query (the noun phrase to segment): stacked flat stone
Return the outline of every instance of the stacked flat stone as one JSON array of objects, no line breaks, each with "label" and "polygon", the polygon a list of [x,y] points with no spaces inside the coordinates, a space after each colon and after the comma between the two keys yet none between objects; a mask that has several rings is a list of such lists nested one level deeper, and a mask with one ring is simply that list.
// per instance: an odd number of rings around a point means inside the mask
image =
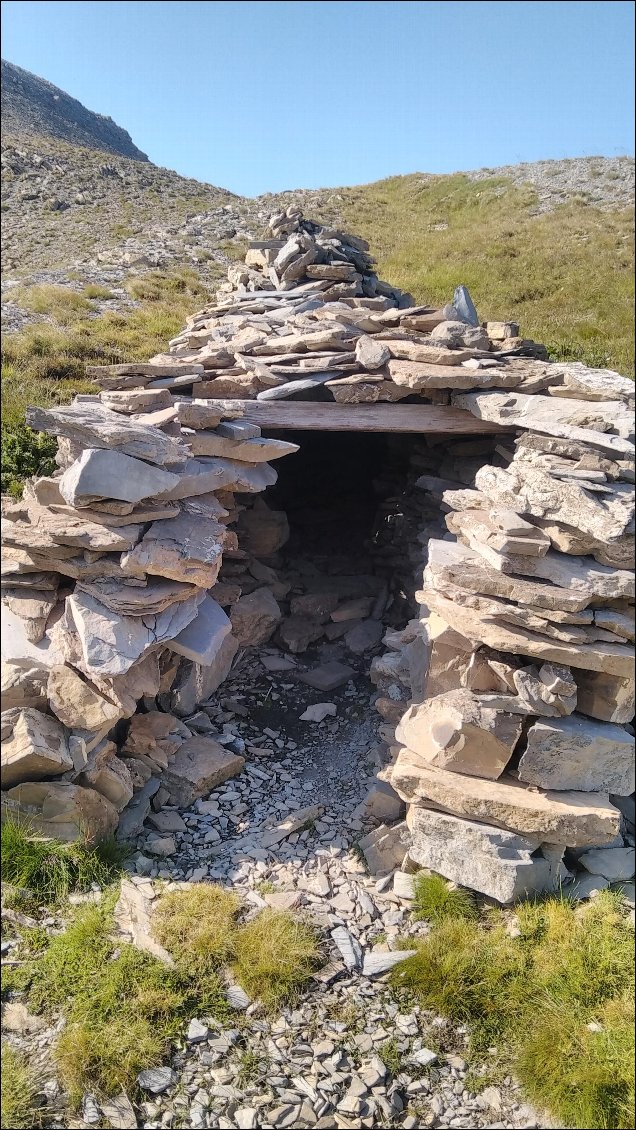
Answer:
[{"label": "stacked flat stone", "polygon": [[[406,842],[411,860],[506,903],[535,891],[553,890],[571,877],[563,861],[582,861],[596,890],[613,879],[632,879],[633,870],[634,710],[634,508],[633,383],[613,374],[581,370],[578,377],[532,397],[495,391],[454,395],[451,402],[486,419],[519,427],[511,447],[498,445],[499,465],[487,464],[462,476],[461,463],[456,464],[457,484],[423,476],[420,485],[442,501],[451,539],[431,539],[420,593],[421,619],[385,640],[394,650],[379,661],[379,679],[396,674],[410,703],[394,731],[394,762],[384,775],[408,806]],[[621,839],[621,812],[630,818],[631,842]]]},{"label": "stacked flat stone", "polygon": [[[511,429],[501,437],[427,444],[420,478],[422,528],[409,561],[415,564],[428,540],[420,617],[385,637],[386,651],[371,668],[395,759],[385,776],[408,805],[407,824],[379,830],[367,845],[368,858],[397,865],[407,851],[412,860],[505,902],[568,879],[564,858],[625,851],[618,831],[633,787],[634,483],[633,383],[613,372],[546,361],[543,348],[521,338],[515,322],[481,324],[465,287],[442,310],[420,305],[376,278],[365,242],[306,221],[298,211],[272,218],[272,237],[248,249],[245,266],[233,267],[216,303],[190,318],[185,331],[149,363],[88,369],[101,392],[62,409],[30,410],[29,423],[59,437],[59,474],[28,484],[23,501],[7,509],[2,588],[10,641],[3,677],[3,783],[5,806],[27,810],[49,834],[109,831],[126,803],[119,830],[128,831],[155,796],[185,804],[236,769],[238,761],[206,776],[204,768],[229,755],[214,739],[199,760],[182,719],[219,687],[239,643],[259,643],[276,622],[266,566],[251,574],[261,587],[243,597],[232,585],[233,565],[277,551],[282,520],[251,497],[276,481],[267,461],[295,451],[296,446],[266,439],[241,416],[249,399],[315,399],[349,403],[402,400],[449,404]],[[430,521],[441,509],[449,532],[430,541]],[[385,560],[401,568],[389,539]],[[289,633],[289,649],[302,651],[297,634]],[[614,877],[624,857],[613,854]],[[134,715],[139,701],[151,712]]]},{"label": "stacked flat stone", "polygon": [[[536,389],[545,378],[545,367],[535,360],[548,357],[543,347],[520,338],[516,322],[493,322],[481,327],[466,288],[458,286],[453,301],[442,308],[415,305],[411,296],[377,279],[366,241],[305,220],[300,212],[291,210],[270,220],[272,238],[251,243],[244,265],[232,265],[214,303],[190,317],[183,331],[169,343],[169,352],[152,358],[155,363],[180,362],[203,365],[203,379],[196,387],[196,397],[268,400],[316,398],[343,404],[400,401],[406,399],[449,404],[450,390],[495,387]],[[556,382],[558,370],[552,366],[550,379]]]},{"label": "stacked flat stone", "polygon": [[[227,673],[239,646],[216,590],[223,555],[241,557],[236,531],[231,528],[241,508],[237,498],[265,490],[278,477],[267,461],[297,451],[296,445],[261,438],[259,428],[234,419],[235,410],[194,409],[173,399],[171,389],[191,386],[199,375],[198,367],[173,363],[169,366],[132,364],[110,368],[103,374],[112,388],[95,396],[78,396],[70,407],[28,410],[30,426],[58,437],[58,473],[28,482],[21,502],[4,507],[2,581],[3,625],[2,708],[2,811],[29,819],[38,831],[66,840],[85,834],[94,841],[116,830],[127,836],[139,829],[156,794],[159,803],[189,804],[243,767],[243,759],[212,738],[192,732],[174,714],[156,710],[156,696],[178,715],[189,715],[197,702],[210,696]],[[141,699],[150,711],[133,716]]]}]

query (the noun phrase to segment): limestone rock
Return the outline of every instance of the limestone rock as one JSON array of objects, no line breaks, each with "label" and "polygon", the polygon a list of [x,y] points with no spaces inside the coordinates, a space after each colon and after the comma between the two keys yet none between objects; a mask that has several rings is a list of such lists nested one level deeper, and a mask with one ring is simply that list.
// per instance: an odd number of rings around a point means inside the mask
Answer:
[{"label": "limestone rock", "polygon": [[473,776],[496,780],[504,770],[521,735],[522,719],[518,716],[484,707],[476,696],[467,690],[451,690],[422,704],[409,707],[395,731],[397,740],[415,752],[429,764]]},{"label": "limestone rock", "polygon": [[580,856],[578,862],[589,872],[594,875],[600,875],[612,882],[628,881],[634,878],[636,853],[633,848],[619,848],[591,849]]},{"label": "limestone rock", "polygon": [[231,608],[231,618],[232,631],[240,646],[257,646],[269,640],[282,618],[281,610],[270,589],[266,587],[262,587],[240,598]]},{"label": "limestone rock", "polygon": [[[171,408],[173,403],[171,393],[166,389],[140,389],[136,390],[114,391],[104,391],[99,394],[99,400],[107,409],[126,415],[132,415],[136,413],[146,413]],[[92,443],[91,446],[101,446]]]},{"label": "limestone rock", "polygon": [[109,760],[97,765],[88,767],[77,777],[77,782],[80,786],[93,789],[108,800],[118,812],[122,811],[132,799],[134,791],[131,773],[123,760],[113,755]]},{"label": "limestone rock", "polygon": [[181,655],[195,663],[204,666],[209,666],[214,663],[226,637],[230,634],[232,627],[231,621],[221,607],[210,595],[206,594],[197,609],[197,616],[171,640],[169,646],[171,651]]},{"label": "limestone rock", "polygon": [[576,714],[566,718],[536,721],[530,728],[527,735],[527,746],[519,765],[519,776],[522,781],[544,788],[556,790],[576,790],[629,795],[634,789],[634,737],[617,724],[595,721]]},{"label": "limestone rock", "polygon": [[407,360],[390,360],[387,365],[387,371],[392,381],[399,385],[408,387],[411,391],[425,393],[434,389],[457,389],[514,387],[520,384],[523,378],[521,374],[515,371],[508,371],[500,366],[487,369],[471,369],[460,364],[454,353],[449,350],[447,363],[433,364],[427,361]]},{"label": "limestone rock", "polygon": [[238,525],[239,538],[241,546],[256,557],[268,557],[272,555],[286,543],[290,534],[289,525],[286,514],[282,511],[273,510],[261,499],[257,499],[252,507],[243,511],[239,516]]},{"label": "limestone rock", "polygon": [[380,620],[367,619],[360,622],[348,630],[344,636],[346,647],[355,654],[361,654],[375,647],[379,642],[382,636],[383,630],[383,626]]},{"label": "limestone rock", "polygon": [[195,594],[195,589],[189,584],[177,581],[157,579],[151,576],[142,580],[136,577],[132,580],[127,578],[128,583],[118,583],[115,579],[84,581],[78,581],[76,589],[89,595],[98,601],[111,611],[122,615],[139,616],[159,615],[175,604],[188,599]]},{"label": "limestone rock", "polygon": [[633,670],[633,660],[628,648],[618,644],[602,642],[589,642],[585,648],[540,635],[521,627],[482,620],[479,615],[432,590],[426,589],[423,594],[427,607],[438,614],[455,631],[469,639],[504,652],[531,656],[553,663],[599,671],[604,671],[628,678]]},{"label": "limestone rock", "polygon": [[[511,392],[489,392],[456,393],[451,400],[455,406],[470,411],[479,418],[504,425],[528,429],[556,437],[580,441],[616,457],[633,456],[635,447],[630,439],[633,431],[633,419],[627,406],[615,401],[599,402],[591,405],[587,402]],[[608,421],[612,422],[613,434],[608,431]]]},{"label": "limestone rock", "polygon": [[122,754],[129,757],[139,758],[150,757],[159,768],[166,768],[169,762],[184,741],[190,738],[190,731],[179,719],[169,714],[153,710],[145,714],[139,713],[135,714],[131,721],[126,739],[122,747]]},{"label": "limestone rock", "polygon": [[47,686],[47,694],[51,709],[63,724],[72,729],[101,730],[107,722],[112,726],[124,715],[120,707],[106,699],[99,691],[83,680],[73,668],[67,665],[55,665],[50,670]]},{"label": "limestone rock", "polygon": [[223,639],[216,654],[210,663],[205,665],[182,660],[177,677],[171,689],[171,708],[177,715],[188,716],[199,704],[208,700],[228,675],[238,648],[238,642],[232,634],[227,634]]},{"label": "limestone rock", "polygon": [[117,826],[118,820],[117,810],[107,799],[93,790],[70,784],[41,781],[21,784],[2,794],[2,804],[4,813],[15,818],[28,821],[32,829],[42,835],[67,842],[79,840],[93,844],[111,835]]},{"label": "limestone rock", "polygon": [[308,671],[300,673],[298,677],[300,681],[318,690],[327,692],[345,685],[355,674],[352,668],[337,661],[330,661]]},{"label": "limestone rock", "polygon": [[[568,872],[553,852],[545,859],[536,841],[486,823],[478,823],[426,808],[411,807],[406,819],[411,835],[409,857],[416,863],[442,875],[453,882],[475,890],[505,905],[541,892],[556,891]],[[562,857],[563,851],[555,854]]]},{"label": "limestone rock", "polygon": [[66,732],[57,720],[32,708],[16,708],[2,714],[1,770],[2,788],[6,789],[27,781],[38,781],[44,778],[58,776],[73,768],[73,761],[69,751]]},{"label": "limestone rock", "polygon": [[633,491],[628,484],[609,484],[602,495],[592,494],[578,483],[561,481],[539,469],[524,463],[513,463],[505,469],[488,466],[482,467],[475,477],[476,486],[498,507],[505,507],[543,519],[561,521],[596,540],[612,542],[633,528],[634,516],[634,502]]},{"label": "limestone rock", "polygon": [[401,797],[409,804],[433,806],[456,815],[491,824],[535,838],[540,842],[578,846],[605,844],[613,839],[619,829],[620,815],[607,798],[595,793],[560,791],[542,791],[523,784],[506,775],[495,782],[446,771],[429,765],[413,751],[401,749],[394,765],[382,773]]},{"label": "limestone rock", "polygon": [[27,659],[19,660],[2,661],[1,668],[1,706],[2,712],[17,707],[29,707],[39,709],[46,709],[47,703],[46,687],[50,668]]},{"label": "limestone rock", "polygon": [[180,807],[188,807],[198,798],[205,795],[229,778],[240,773],[244,765],[244,759],[228,750],[211,738],[196,736],[183,743],[171,761],[169,766],[162,778],[162,785],[170,792],[170,802]]},{"label": "limestone rock", "polygon": [[299,445],[275,439],[257,438],[250,438],[243,440],[235,440],[207,431],[198,431],[188,438],[188,445],[194,456],[221,457],[251,463],[262,463],[296,453],[299,449]]},{"label": "limestone rock", "polygon": [[81,455],[64,473],[59,481],[60,492],[70,506],[85,507],[101,499],[117,499],[134,504],[142,500],[168,491],[180,481],[174,474],[117,451],[86,449]]},{"label": "limestone rock", "polygon": [[430,331],[430,341],[451,348],[457,348],[464,347],[470,350],[483,350],[488,351],[490,347],[490,341],[488,333],[479,326],[469,325],[465,322],[447,320],[440,323]]},{"label": "limestone rock", "polygon": [[302,653],[316,640],[323,634],[323,626],[319,623],[300,616],[290,616],[283,620],[278,631],[278,635],[283,645],[294,654]]},{"label": "limestone rock", "polygon": [[205,593],[201,592],[155,616],[145,617],[121,616],[111,611],[88,594],[76,591],[67,600],[67,606],[80,639],[83,660],[86,670],[99,676],[119,675],[125,673],[140,659],[149,648],[174,639],[197,615],[198,606],[205,597]]},{"label": "limestone rock", "polygon": [[577,709],[582,713],[601,720],[618,723],[632,723],[636,708],[636,681],[633,676],[621,678],[602,671],[587,671],[579,668],[574,673],[577,685]]},{"label": "limestone rock", "polygon": [[46,409],[31,407],[27,409],[27,421],[34,430],[68,438],[83,447],[95,449],[113,449],[126,455],[161,465],[184,463],[187,457],[187,450],[183,444],[159,430],[143,426],[129,419],[122,420],[120,413],[114,412],[99,403],[76,402],[70,405]]},{"label": "limestone rock", "polygon": [[355,353],[357,362],[366,370],[372,371],[381,368],[391,358],[391,352],[385,343],[367,335],[363,335],[357,339]]},{"label": "limestone rock", "polygon": [[141,574],[148,573],[192,584],[202,588],[209,588],[215,583],[220,569],[223,539],[225,535],[225,528],[213,522],[204,523],[183,512],[179,517],[153,523],[137,546],[122,559],[122,567],[132,573]]},{"label": "limestone rock", "polygon": [[635,392],[633,381],[611,370],[590,368],[579,362],[554,364],[555,375],[561,382],[550,387],[549,392],[551,396],[571,398],[593,401],[606,401],[618,400],[633,405]]},{"label": "limestone rock", "polygon": [[383,824],[361,838],[358,845],[364,856],[371,875],[376,875],[392,871],[400,867],[405,856],[407,848],[407,827],[405,823],[400,823],[389,827]]},{"label": "limestone rock", "polygon": [[455,365],[459,365],[471,357],[473,349],[449,349],[432,342],[388,339],[384,342],[390,352],[392,358],[448,367]]}]

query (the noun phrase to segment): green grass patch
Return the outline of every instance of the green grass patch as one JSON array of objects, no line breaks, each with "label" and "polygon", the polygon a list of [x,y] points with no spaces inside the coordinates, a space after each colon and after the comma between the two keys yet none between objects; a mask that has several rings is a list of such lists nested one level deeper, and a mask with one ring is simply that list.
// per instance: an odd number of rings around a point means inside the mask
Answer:
[{"label": "green grass patch", "polygon": [[413,911],[416,919],[438,923],[448,919],[476,919],[477,910],[473,896],[467,889],[451,887],[442,876],[434,874],[427,875],[422,873],[415,878],[414,889]]},{"label": "green grass patch", "polygon": [[458,282],[468,285],[482,319],[513,319],[520,322],[522,335],[546,344],[557,359],[580,360],[592,366],[613,368],[626,375],[633,374],[633,217],[631,211],[601,211],[583,201],[566,203],[547,213],[539,215],[533,186],[517,187],[503,177],[473,182],[463,174],[427,178],[414,174],[340,190],[339,212],[347,229],[367,238],[378,261],[378,275],[412,293],[418,303],[444,304],[449,301]]},{"label": "green grass patch", "polygon": [[299,920],[284,912],[265,909],[249,923],[238,930],[235,943],[235,957],[232,968],[238,981],[250,996],[258,997],[266,1006],[273,1007],[297,999],[319,963],[316,934]]},{"label": "green grass patch", "polygon": [[316,935],[300,920],[287,913],[266,909],[246,925],[237,924],[241,903],[232,893],[211,885],[203,885],[165,895],[159,902],[153,926],[157,939],[183,967],[198,977],[227,965],[249,996],[257,997],[268,1007],[295,1000],[317,966],[318,952]]},{"label": "green grass patch", "polygon": [[35,1086],[33,1078],[23,1057],[3,1041],[1,1047],[1,1115],[0,1124],[3,1130],[33,1130],[41,1125],[40,1114],[35,1103]]},{"label": "green grass patch", "polygon": [[70,402],[77,393],[95,393],[97,388],[85,377],[86,364],[111,364],[135,360],[144,360],[166,349],[167,343],[179,330],[190,312],[205,303],[208,294],[195,271],[185,269],[168,273],[154,272],[128,283],[129,292],[142,301],[140,306],[124,313],[109,312],[99,317],[86,317],[87,310],[94,308],[86,298],[62,287],[26,288],[20,295],[26,294],[31,309],[46,306],[51,291],[55,292],[47,309],[57,324],[27,326],[21,333],[4,335],[2,347],[2,490],[18,496],[26,477],[50,473],[56,442],[49,437],[37,437],[24,425],[27,406],[50,407]]},{"label": "green grass patch", "polygon": [[40,838],[30,833],[28,825],[8,818],[1,827],[1,857],[0,872],[3,883],[31,892],[34,897],[47,904],[61,901],[72,891],[88,891],[94,883],[103,889],[111,884],[120,872],[125,856],[125,850],[114,841],[103,841],[93,849],[78,843],[66,843]]},{"label": "green grass patch", "polygon": [[478,1057],[494,1044],[511,1062],[530,1099],[568,1127],[595,1130],[630,1130],[634,1125],[634,1051],[633,1028],[634,998],[633,930],[616,896],[604,892],[593,901],[578,908],[563,899],[517,907],[520,937],[509,936],[502,911],[489,911],[480,922],[446,917],[417,947],[419,951],[393,973],[393,984],[425,1006],[455,1021],[470,1025],[472,1052]]},{"label": "green grass patch", "polygon": [[[288,915],[266,911],[248,924],[239,924],[240,902],[231,892],[206,884],[161,896],[152,930],[175,959],[171,967],[114,936],[113,911],[117,894],[112,888],[96,903],[88,903],[74,912],[65,931],[52,937],[35,928],[22,930],[20,977],[9,983],[8,989],[24,992],[31,1009],[53,1018],[62,1012],[66,1021],[53,1052],[57,1073],[74,1107],[86,1092],[109,1096],[122,1089],[135,1094],[138,1071],[165,1061],[173,1041],[182,1034],[184,1023],[194,1016],[215,1018],[223,1024],[234,1015],[224,996],[223,973],[229,966],[245,989],[268,1006],[295,1001],[318,961],[315,934]],[[245,1083],[262,1074],[260,1058],[246,1051],[241,1062],[240,1074]]]},{"label": "green grass patch", "polygon": [[52,318],[61,325],[67,325],[77,320],[78,315],[85,314],[94,309],[86,293],[81,294],[67,287],[50,284],[41,284],[17,289],[12,292],[12,299],[18,306],[36,313],[46,315]]}]

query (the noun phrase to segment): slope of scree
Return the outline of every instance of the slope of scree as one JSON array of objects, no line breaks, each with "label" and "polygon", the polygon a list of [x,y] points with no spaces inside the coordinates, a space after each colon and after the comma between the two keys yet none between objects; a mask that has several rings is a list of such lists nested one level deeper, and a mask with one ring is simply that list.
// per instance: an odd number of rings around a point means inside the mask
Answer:
[{"label": "slope of scree", "polygon": [[89,110],[80,102],[49,82],[7,61],[2,60],[2,110],[3,128],[12,133],[50,136],[73,144],[147,162],[149,157],[134,145],[128,132],[116,124],[111,118]]}]

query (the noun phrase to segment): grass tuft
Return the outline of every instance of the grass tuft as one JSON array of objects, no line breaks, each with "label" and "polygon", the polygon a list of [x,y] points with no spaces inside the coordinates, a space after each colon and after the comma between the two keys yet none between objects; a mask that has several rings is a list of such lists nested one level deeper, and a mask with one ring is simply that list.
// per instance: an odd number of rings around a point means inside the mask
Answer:
[{"label": "grass tuft", "polygon": [[34,1102],[35,1096],[35,1085],[25,1060],[7,1043],[3,1041],[1,1047],[1,1116],[0,1123],[2,1130],[30,1130],[41,1125],[39,1114]]},{"label": "grass tuft", "polygon": [[452,888],[441,875],[421,873],[415,878],[413,908],[415,919],[439,923],[447,919],[475,919],[478,913],[472,894],[464,888]]},{"label": "grass tuft", "polygon": [[240,900],[230,892],[214,885],[201,884],[189,889],[167,894],[160,899],[153,917],[153,931],[156,938],[165,949],[188,970],[197,975],[216,971],[233,958],[236,921],[240,906]]},{"label": "grass tuft", "polygon": [[127,851],[113,840],[103,841],[92,849],[78,843],[64,843],[35,836],[30,831],[28,824],[9,818],[2,825],[0,836],[1,848],[0,874],[3,882],[28,891],[45,903],[57,902],[63,899],[72,891],[88,891],[94,884],[104,889],[118,876]]},{"label": "grass tuft", "polygon": [[232,967],[234,975],[248,994],[261,1000],[266,1006],[271,1007],[297,999],[318,964],[318,948],[316,935],[309,927],[288,913],[265,909],[253,920],[239,929],[235,941],[235,957]]},{"label": "grass tuft", "polygon": [[559,899],[517,907],[520,937],[508,936],[502,911],[490,911],[483,920],[445,919],[418,946],[418,953],[393,973],[393,984],[436,1012],[470,1026],[472,1051],[478,1055],[494,1044],[511,1062],[530,1099],[568,1127],[595,1130],[628,1130],[634,1126],[634,1057],[633,1024],[634,1000],[633,931],[616,896],[605,892],[581,908]]}]

